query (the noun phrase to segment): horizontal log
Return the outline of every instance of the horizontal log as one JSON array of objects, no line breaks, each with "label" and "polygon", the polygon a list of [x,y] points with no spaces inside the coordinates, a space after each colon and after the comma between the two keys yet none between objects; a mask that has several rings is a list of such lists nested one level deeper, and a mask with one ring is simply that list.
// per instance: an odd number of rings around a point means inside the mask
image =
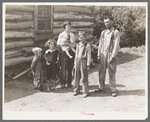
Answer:
[{"label": "horizontal log", "polygon": [[6,14],[5,16],[5,20],[8,21],[20,21],[33,20],[33,15],[16,15]]},{"label": "horizontal log", "polygon": [[37,34],[39,35],[35,34],[34,40],[37,41],[43,41],[47,40],[52,36],[49,34]]},{"label": "horizontal log", "polygon": [[10,14],[15,15],[33,15],[33,13],[25,12],[13,11],[7,11],[6,15],[7,14],[9,14],[12,15]]},{"label": "horizontal log", "polygon": [[80,6],[82,7],[76,6],[63,6],[61,5],[57,6],[58,5],[54,6],[54,12],[63,12],[61,11],[66,12],[74,12],[87,14],[91,14],[92,13],[91,10],[85,7]]},{"label": "horizontal log", "polygon": [[26,21],[26,22],[12,23],[7,23],[6,22],[5,27],[6,30],[10,30],[13,29],[11,30],[22,29],[28,29],[33,28],[33,21]]},{"label": "horizontal log", "polygon": [[5,50],[5,56],[13,55],[18,54],[19,51],[17,50]]},{"label": "horizontal log", "polygon": [[64,14],[60,14],[56,13],[58,14],[54,14],[54,21],[91,21],[89,22],[93,21],[93,17],[84,15],[74,15],[68,14],[62,13]]},{"label": "horizontal log", "polygon": [[23,41],[13,42],[5,43],[5,50],[18,48],[25,47],[30,47],[34,46],[34,41],[29,41],[31,40],[28,41],[27,40]]},{"label": "horizontal log", "polygon": [[[93,31],[93,29],[91,28],[71,28],[71,30],[70,31],[75,34],[76,33],[78,33],[80,31],[85,31],[88,35],[88,33],[92,33]],[[64,29],[62,28],[54,28],[53,31],[54,35],[57,35],[64,31]]]},{"label": "horizontal log", "polygon": [[34,8],[22,5],[6,5],[6,14],[8,10],[9,11],[14,11],[27,12],[34,12]]},{"label": "horizontal log", "polygon": [[[80,28],[89,27],[94,23],[92,22],[82,22],[78,21],[80,22],[71,22],[71,27],[76,28]],[[64,22],[54,21],[53,26],[53,28],[58,28],[63,27],[64,24],[62,23]]]},{"label": "horizontal log", "polygon": [[13,42],[26,41],[30,41],[30,42],[35,40],[33,38],[25,39],[21,39],[17,38],[19,39],[5,39],[5,43]]},{"label": "horizontal log", "polygon": [[34,33],[27,32],[23,32],[11,31],[6,31],[5,34],[5,39],[16,38],[33,38],[34,37]]},{"label": "horizontal log", "polygon": [[26,57],[22,56],[18,57],[17,57],[6,59],[5,60],[5,67],[8,67],[20,64],[24,63],[28,63],[32,61],[33,57],[33,56]]}]

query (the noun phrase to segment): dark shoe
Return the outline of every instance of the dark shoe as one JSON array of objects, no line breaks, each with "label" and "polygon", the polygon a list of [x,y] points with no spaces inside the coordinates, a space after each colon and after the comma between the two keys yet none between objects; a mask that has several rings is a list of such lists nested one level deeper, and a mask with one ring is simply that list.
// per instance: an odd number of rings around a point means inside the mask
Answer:
[{"label": "dark shoe", "polygon": [[67,88],[72,88],[73,87],[70,83],[68,86],[67,84]]},{"label": "dark shoe", "polygon": [[90,95],[86,94],[83,94],[83,98],[85,98]]},{"label": "dark shoe", "polygon": [[96,93],[101,92],[103,92],[103,89],[96,89],[94,92]]},{"label": "dark shoe", "polygon": [[73,96],[77,96],[79,93],[74,92],[73,95]]},{"label": "dark shoe", "polygon": [[116,97],[117,95],[117,93],[116,92],[112,92],[112,97]]}]

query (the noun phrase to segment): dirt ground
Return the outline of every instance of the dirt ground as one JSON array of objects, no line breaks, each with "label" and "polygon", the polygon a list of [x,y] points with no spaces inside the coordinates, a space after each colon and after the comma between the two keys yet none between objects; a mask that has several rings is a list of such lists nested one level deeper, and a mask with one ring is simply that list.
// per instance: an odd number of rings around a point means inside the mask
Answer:
[{"label": "dirt ground", "polygon": [[[147,86],[146,75],[146,69],[145,56],[138,56],[120,52],[118,56],[118,64],[116,76],[117,83],[117,87],[118,97],[112,97],[109,88],[109,82],[108,71],[106,77],[106,88],[104,92],[100,93],[94,93],[93,91],[98,88],[98,64],[90,70],[89,75],[89,84],[90,96],[86,98],[83,98],[82,94],[77,96],[73,96],[73,89],[71,88],[64,90],[60,89],[58,84],[58,90],[52,90],[48,93],[45,89],[43,92],[37,92],[33,90],[32,79],[25,75],[15,80],[5,82],[4,89],[4,111],[30,111],[30,112],[34,111],[39,112],[37,111],[44,112],[79,112],[83,111],[88,112],[88,111],[97,112],[133,112],[143,113],[146,109],[146,103],[145,105],[147,94],[145,90]],[[46,90],[46,82],[44,86]]]}]

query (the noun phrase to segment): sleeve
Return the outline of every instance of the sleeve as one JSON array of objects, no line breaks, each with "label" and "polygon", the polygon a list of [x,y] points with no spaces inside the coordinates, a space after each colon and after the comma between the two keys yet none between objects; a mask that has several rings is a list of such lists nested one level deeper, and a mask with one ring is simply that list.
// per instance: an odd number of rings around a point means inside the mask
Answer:
[{"label": "sleeve", "polygon": [[74,66],[76,63],[76,61],[78,49],[78,43],[76,46],[76,51],[74,61]]},{"label": "sleeve", "polygon": [[68,45],[72,48],[76,47],[75,46],[75,37],[73,33],[71,33],[71,44]]},{"label": "sleeve", "polygon": [[120,49],[120,44],[119,46],[120,40],[120,32],[118,31],[115,32],[114,42],[114,46],[112,54],[111,58],[112,56],[113,58],[116,57],[117,54],[119,49]]},{"label": "sleeve", "polygon": [[102,36],[104,32],[105,31],[102,31],[99,41],[98,51],[98,55],[99,57],[101,53],[102,41]]},{"label": "sleeve", "polygon": [[63,44],[61,40],[62,37],[63,39],[63,34],[61,32],[58,37],[57,44],[57,45],[62,46]]},{"label": "sleeve", "polygon": [[91,62],[91,48],[90,44],[88,44],[87,49],[87,65],[90,66]]},{"label": "sleeve", "polygon": [[37,61],[35,57],[34,57],[31,64],[31,69],[34,73],[35,72],[35,68]]}]

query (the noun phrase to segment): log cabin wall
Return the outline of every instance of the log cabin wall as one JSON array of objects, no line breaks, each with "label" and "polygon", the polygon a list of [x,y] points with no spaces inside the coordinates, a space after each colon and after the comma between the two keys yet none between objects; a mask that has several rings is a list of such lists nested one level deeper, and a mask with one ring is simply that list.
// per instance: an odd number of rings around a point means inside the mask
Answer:
[{"label": "log cabin wall", "polygon": [[[71,32],[75,33],[75,37],[77,40],[77,33],[82,30],[86,32],[87,34],[87,39],[91,39],[92,38],[92,34],[93,28],[92,30],[91,26],[93,23],[93,19],[91,11],[88,6],[60,6],[56,5],[52,6],[47,6],[49,12],[48,16],[46,11],[45,6],[29,5],[6,5],[5,20],[5,69],[17,65],[25,63],[31,63],[33,56],[33,55],[26,57],[23,54],[23,53],[19,51],[25,48],[31,48],[37,46],[43,47],[45,43],[49,38],[53,38],[57,39],[59,34],[64,30],[63,25],[64,21],[70,21],[72,25]],[[46,20],[44,24],[42,23],[40,24],[44,26],[45,26],[45,30],[39,30],[40,27],[38,27],[38,22],[40,23],[41,20]],[[40,7],[45,9],[44,10],[44,15],[40,15]],[[51,27],[47,29],[47,26]],[[50,25],[47,23],[49,21]]]},{"label": "log cabin wall", "polygon": [[53,9],[54,9],[53,12],[53,33],[55,38],[57,38],[60,33],[64,30],[63,27],[64,20],[65,21],[70,21],[71,23],[71,33],[72,31],[75,35],[76,40],[77,39],[77,35],[79,31],[85,31],[87,33],[87,37],[85,38],[89,39],[93,38],[92,34],[93,30],[91,27],[91,26],[93,23],[93,18],[92,13],[88,6],[54,6]]},{"label": "log cabin wall", "polygon": [[[8,69],[13,69],[12,67],[16,65],[22,65],[20,64],[31,62],[33,55],[29,56],[30,57],[25,57],[21,51],[24,48],[30,48],[34,47],[34,6],[13,5],[12,5],[6,5],[5,14],[5,74],[10,74]],[[26,68],[28,68],[27,66]]]}]

